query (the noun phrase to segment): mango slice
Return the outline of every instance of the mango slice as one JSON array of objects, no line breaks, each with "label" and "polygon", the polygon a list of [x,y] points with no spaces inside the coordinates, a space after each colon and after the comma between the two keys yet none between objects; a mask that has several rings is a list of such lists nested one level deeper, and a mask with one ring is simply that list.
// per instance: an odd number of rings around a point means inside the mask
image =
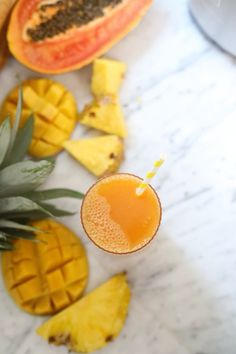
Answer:
[{"label": "mango slice", "polygon": [[[68,140],[75,127],[77,118],[77,112],[76,101],[70,92],[62,85],[54,81],[42,78],[44,79],[36,79],[28,80],[23,83],[23,108],[20,125],[23,126],[29,117],[31,113],[34,113],[35,120],[32,144],[29,149],[29,153],[33,156],[38,157],[45,157],[55,155],[62,149],[62,145],[64,141]],[[15,115],[18,96],[18,87],[14,88],[6,98],[0,110],[0,121],[2,121],[8,114],[13,122]]]},{"label": "mango slice", "polygon": [[26,240],[20,239],[16,240],[15,245],[16,250],[13,252],[7,252],[2,255],[2,270],[6,286],[10,294],[19,307],[28,312],[37,315],[53,314],[70,305],[78,299],[82,293],[86,285],[88,276],[88,264],[85,250],[79,239],[74,233],[64,226],[53,220],[34,221],[32,225],[44,232],[38,232],[38,238],[41,242],[34,243]]},{"label": "mango slice", "polygon": [[116,136],[112,135],[108,135],[99,137],[79,140],[75,141],[68,141],[63,144],[64,148],[87,169],[96,176],[99,177],[106,175],[113,172],[117,171],[123,158],[123,154],[124,148],[122,140]]},{"label": "mango slice", "polygon": [[103,131],[107,133],[114,134],[123,138],[127,135],[127,131],[125,126],[124,117],[121,106],[119,102],[117,97],[104,96],[94,100],[91,104],[86,105],[84,111],[82,112],[79,120],[81,124]]},{"label": "mango slice", "polygon": [[42,326],[38,328],[37,333],[50,343],[57,345],[66,345],[70,351],[86,353],[94,351],[103,347],[118,336],[123,327],[127,315],[130,298],[130,291],[125,274],[120,274],[115,276],[90,293],[79,301],[47,321]]},{"label": "mango slice", "polygon": [[93,66],[93,72],[91,88],[92,93],[96,96],[118,95],[120,87],[126,71],[126,65],[122,62],[117,61],[109,59],[101,58],[94,61]]}]

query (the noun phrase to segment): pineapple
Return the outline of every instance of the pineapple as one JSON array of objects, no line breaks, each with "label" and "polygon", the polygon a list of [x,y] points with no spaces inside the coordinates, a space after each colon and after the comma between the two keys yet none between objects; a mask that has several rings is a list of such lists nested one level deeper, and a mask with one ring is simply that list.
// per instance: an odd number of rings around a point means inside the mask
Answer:
[{"label": "pineapple", "polygon": [[46,340],[56,345],[66,344],[69,350],[79,352],[88,353],[99,349],[103,347],[118,336],[124,324],[127,315],[130,298],[130,291],[125,274],[120,274],[113,277],[73,305],[47,321],[42,326],[38,328],[37,333]]},{"label": "pineapple", "polygon": [[102,58],[104,59],[98,59],[94,61],[93,68],[93,73],[91,89],[92,93],[97,97],[102,96],[113,95],[117,95],[119,91],[120,87],[126,71],[126,65],[123,63],[118,61]]},{"label": "pineapple", "polygon": [[127,131],[125,126],[124,117],[121,106],[117,98],[117,97],[108,96],[104,96],[93,100],[93,102],[85,106],[85,107],[79,118],[80,123],[87,126],[103,131],[107,133],[114,134],[123,138],[127,135]]},{"label": "pineapple", "polygon": [[91,89],[93,94],[95,97],[93,101],[85,107],[79,118],[80,123],[87,126],[103,131],[110,134],[114,134],[122,138],[126,137],[127,131],[125,126],[124,117],[121,106],[119,102],[118,95],[119,89],[126,70],[126,67],[124,63],[107,59],[96,59],[93,65],[93,72]]},{"label": "pineapple", "polygon": [[83,165],[92,173],[97,177],[101,177],[111,173],[117,171],[123,158],[124,149],[122,140],[116,136],[112,135],[107,135],[98,137],[73,141],[69,141],[65,142],[63,146],[68,152]]},{"label": "pineapple", "polygon": [[48,200],[64,197],[83,198],[82,193],[67,189],[56,189],[40,191],[36,190],[49,176],[53,170],[55,165],[54,161],[49,159],[35,161],[27,160],[23,161],[27,150],[32,138],[34,118],[30,117],[22,128],[18,130],[22,111],[22,91],[20,91],[15,117],[12,130],[9,118],[6,118],[0,127],[0,251],[9,250],[14,249],[14,240],[17,238],[24,238],[29,240],[35,238],[35,228],[26,224],[26,220],[31,219],[41,219],[47,217],[56,217],[74,214],[58,208],[48,202]]},{"label": "pineapple", "polygon": [[[38,157],[43,157],[52,156],[56,154],[62,149],[62,145],[64,141],[68,140],[75,127],[77,116],[77,112],[76,101],[72,95],[63,85],[51,80],[43,78],[44,79],[36,79],[28,80],[23,83],[23,108],[20,123],[20,128],[24,125],[28,119],[31,113],[34,113],[35,119],[32,142],[29,149],[29,153],[33,156]],[[11,91],[3,103],[0,114],[0,120],[2,120],[8,115],[9,115],[13,124],[18,96],[18,87],[17,87]]]},{"label": "pineapple", "polygon": [[6,286],[10,294],[17,304],[24,310],[33,314],[38,315],[53,314],[75,302],[79,297],[83,291],[86,285],[88,276],[88,267],[86,253],[78,237],[63,225],[53,220],[32,221],[31,226],[40,230],[36,233],[40,242],[35,243],[20,239],[16,240],[15,244],[15,252],[5,252],[2,257],[2,270]]}]

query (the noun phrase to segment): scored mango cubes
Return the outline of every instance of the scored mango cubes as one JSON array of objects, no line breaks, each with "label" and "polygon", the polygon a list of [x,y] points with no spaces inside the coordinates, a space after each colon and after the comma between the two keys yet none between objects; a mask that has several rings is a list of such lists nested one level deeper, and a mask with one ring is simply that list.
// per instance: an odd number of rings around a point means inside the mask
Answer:
[{"label": "scored mango cubes", "polygon": [[[23,93],[23,107],[20,124],[21,128],[33,112],[35,119],[34,124],[33,139],[29,151],[32,156],[39,157],[45,157],[54,155],[62,149],[62,145],[64,141],[68,140],[75,127],[77,118],[77,107],[75,99],[72,95],[63,85],[51,80],[42,78],[43,79],[34,79],[25,81],[22,85]],[[0,110],[0,121],[4,119],[8,114],[13,122],[15,116],[18,97],[19,87],[14,88],[6,98]]]},{"label": "scored mango cubes", "polygon": [[124,150],[124,146],[122,140],[116,136],[112,135],[103,136],[92,138],[73,141],[73,140],[64,143],[64,148],[76,159],[93,174],[98,177],[101,177],[113,172],[117,171],[121,162],[123,158]]},{"label": "scored mango cubes", "polygon": [[120,87],[126,71],[126,65],[122,62],[117,61],[109,59],[101,58],[94,61],[93,68],[93,72],[91,88],[92,93],[97,97],[101,96],[114,95],[118,95]]},{"label": "scored mango cubes", "polygon": [[15,248],[14,252],[5,252],[2,256],[2,266],[3,276],[8,290],[10,294],[19,307],[28,312],[38,315],[53,314],[70,305],[80,297],[87,283],[88,273],[88,264],[85,250],[78,237],[66,227],[53,220],[34,221],[32,225],[40,230],[38,237],[39,242],[35,243],[22,239],[15,240]]}]

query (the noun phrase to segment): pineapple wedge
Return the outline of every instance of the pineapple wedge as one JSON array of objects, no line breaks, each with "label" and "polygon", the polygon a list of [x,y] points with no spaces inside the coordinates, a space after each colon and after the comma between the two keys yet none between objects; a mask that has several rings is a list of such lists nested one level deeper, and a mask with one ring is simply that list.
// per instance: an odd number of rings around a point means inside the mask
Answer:
[{"label": "pineapple wedge", "polygon": [[117,171],[123,158],[123,154],[124,148],[122,140],[116,136],[112,135],[104,136],[74,141],[68,141],[63,144],[64,148],[76,159],[86,168],[97,177],[101,177],[110,173]]},{"label": "pineapple wedge", "polygon": [[126,71],[126,65],[123,63],[118,61],[107,59],[98,59],[94,61],[93,68],[93,72],[91,89],[92,93],[96,96],[111,95],[117,95],[119,91],[122,81]]},{"label": "pineapple wedge", "polygon": [[[26,122],[32,112],[35,118],[34,124],[33,139],[32,143],[29,149],[29,153],[33,156],[38,157],[45,157],[54,155],[62,150],[62,143],[67,140],[68,140],[75,127],[77,119],[77,112],[76,101],[70,92],[62,85],[57,82],[44,78],[27,80],[22,84],[23,94],[23,109],[20,124],[21,128]],[[18,87],[14,88],[6,98],[0,110],[0,121],[2,121],[9,115],[13,124],[16,111],[18,96]]]},{"label": "pineapple wedge", "polygon": [[42,326],[38,328],[37,333],[46,340],[56,345],[66,344],[68,349],[72,351],[86,353],[94,351],[101,348],[118,336],[124,324],[127,315],[130,298],[130,291],[125,274],[118,274],[96,289],[79,301],[47,321]]},{"label": "pineapple wedge", "polygon": [[121,106],[117,98],[117,97],[108,96],[104,96],[94,100],[93,102],[85,106],[85,108],[81,115],[79,120],[81,124],[103,131],[107,133],[114,134],[123,138],[127,136],[127,131],[125,126],[124,117]]}]

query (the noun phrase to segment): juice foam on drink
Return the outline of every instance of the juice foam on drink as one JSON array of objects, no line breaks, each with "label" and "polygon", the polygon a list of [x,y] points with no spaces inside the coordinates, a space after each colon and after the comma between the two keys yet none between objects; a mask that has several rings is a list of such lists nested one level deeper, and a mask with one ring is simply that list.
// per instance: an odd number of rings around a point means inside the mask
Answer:
[{"label": "juice foam on drink", "polygon": [[146,245],[154,236],[159,226],[161,218],[161,205],[156,193],[149,185],[141,197],[136,195],[136,188],[140,185],[141,179],[133,175],[127,174],[117,174],[105,178],[99,181],[88,191],[83,202],[81,214],[82,221],[85,231],[95,244],[104,249],[110,252],[119,253],[128,253],[139,249]]}]

